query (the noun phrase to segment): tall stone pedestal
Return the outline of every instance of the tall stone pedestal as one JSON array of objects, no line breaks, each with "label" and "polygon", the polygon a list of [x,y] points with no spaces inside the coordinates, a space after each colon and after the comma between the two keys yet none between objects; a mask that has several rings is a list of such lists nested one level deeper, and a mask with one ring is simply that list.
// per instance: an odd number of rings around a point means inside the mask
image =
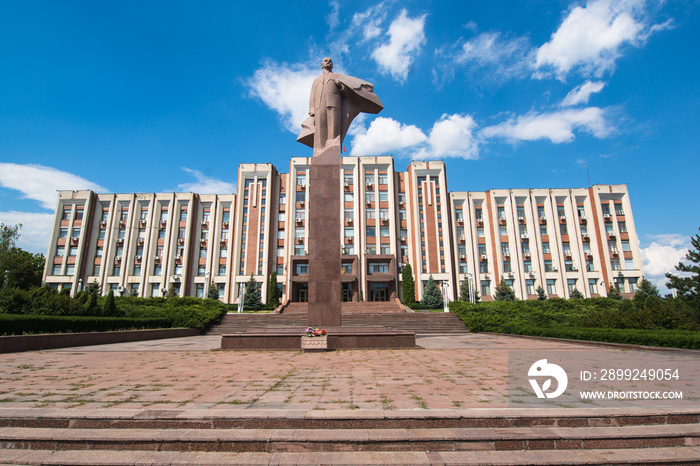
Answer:
[{"label": "tall stone pedestal", "polygon": [[309,213],[308,218],[309,232],[308,241],[309,263],[308,315],[308,324],[312,327],[341,327],[341,282],[340,185],[341,152],[339,144],[330,147],[311,158],[309,180]]}]

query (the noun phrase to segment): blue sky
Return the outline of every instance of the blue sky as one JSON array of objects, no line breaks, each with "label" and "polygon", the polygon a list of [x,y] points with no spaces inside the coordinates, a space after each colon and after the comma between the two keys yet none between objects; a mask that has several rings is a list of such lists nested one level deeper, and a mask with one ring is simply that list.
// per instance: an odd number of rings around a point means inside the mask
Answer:
[{"label": "blue sky", "polygon": [[412,159],[443,159],[448,166],[448,189],[455,191],[519,188],[587,187],[586,164],[592,183],[628,184],[647,277],[659,278],[677,262],[700,225],[697,152],[700,147],[700,40],[700,9],[697,1],[590,0],[586,1],[424,1],[194,2],[190,1],[58,2],[0,1],[0,221],[7,224],[23,223],[21,246],[33,252],[46,252],[57,189],[91,188],[99,192],[232,192],[239,162],[271,162],[286,172],[290,156],[309,156],[311,150],[295,141],[297,130],[306,113],[311,79],[319,74],[321,57],[332,56],[336,70],[371,81],[386,108],[378,115],[356,120],[345,142],[349,155],[395,155],[397,168],[403,170]]}]

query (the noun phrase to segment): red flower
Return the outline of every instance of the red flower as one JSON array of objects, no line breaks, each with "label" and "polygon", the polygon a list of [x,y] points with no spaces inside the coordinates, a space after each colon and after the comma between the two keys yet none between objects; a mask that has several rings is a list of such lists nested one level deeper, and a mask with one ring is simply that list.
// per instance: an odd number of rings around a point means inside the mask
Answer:
[{"label": "red flower", "polygon": [[324,329],[321,330],[321,335],[326,335],[327,333],[328,332]]}]

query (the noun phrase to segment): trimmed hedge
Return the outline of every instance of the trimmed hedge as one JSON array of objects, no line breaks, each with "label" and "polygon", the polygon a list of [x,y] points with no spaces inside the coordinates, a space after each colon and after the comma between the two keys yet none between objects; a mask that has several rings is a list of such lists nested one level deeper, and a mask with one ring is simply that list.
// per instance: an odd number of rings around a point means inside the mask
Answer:
[{"label": "trimmed hedge", "polygon": [[99,317],[67,316],[28,315],[10,314],[0,314],[0,327],[3,334],[8,335],[34,334],[45,333],[71,333],[100,332],[120,330],[166,328],[171,328],[170,320],[161,318],[121,318]]},{"label": "trimmed hedge", "polygon": [[502,333],[580,340],[619,343],[638,345],[691,349],[700,350],[700,332],[690,331],[661,329],[657,330],[574,327],[576,328],[520,327],[513,325],[504,325],[498,333]]}]

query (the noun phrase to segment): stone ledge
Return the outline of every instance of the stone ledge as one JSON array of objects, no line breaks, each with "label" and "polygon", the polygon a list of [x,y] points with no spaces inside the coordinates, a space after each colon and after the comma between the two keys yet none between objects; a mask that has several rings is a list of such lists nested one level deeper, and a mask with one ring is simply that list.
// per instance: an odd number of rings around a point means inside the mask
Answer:
[{"label": "stone ledge", "polygon": [[[346,349],[388,349],[415,348],[415,333],[382,327],[364,327],[360,328],[346,327],[327,327],[327,346],[329,350]],[[301,350],[301,338],[305,333],[305,328],[301,328],[257,329],[250,329],[244,333],[226,334],[222,335],[221,350]]]},{"label": "stone ledge", "polygon": [[8,353],[43,350],[60,348],[118,343],[193,336],[201,334],[201,329],[181,328],[174,329],[152,329],[108,332],[97,332],[29,335],[22,335],[0,336],[0,353]]}]

